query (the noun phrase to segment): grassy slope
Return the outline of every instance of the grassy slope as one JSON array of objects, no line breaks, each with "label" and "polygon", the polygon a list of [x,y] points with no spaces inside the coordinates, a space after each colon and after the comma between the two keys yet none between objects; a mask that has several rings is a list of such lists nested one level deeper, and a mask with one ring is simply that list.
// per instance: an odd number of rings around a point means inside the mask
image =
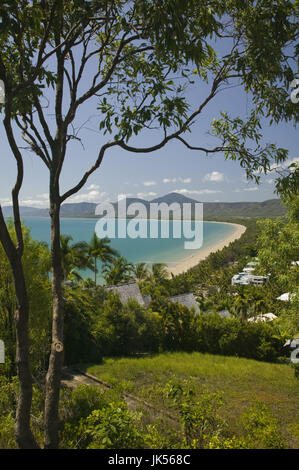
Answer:
[{"label": "grassy slope", "polygon": [[240,433],[239,418],[243,411],[257,400],[261,401],[270,406],[274,415],[279,421],[281,428],[291,447],[299,448],[299,381],[295,379],[293,369],[286,365],[271,364],[244,359],[196,353],[167,353],[151,357],[139,358],[105,359],[102,365],[89,366],[86,371],[109,383],[123,383],[126,389],[133,394],[144,398],[149,401],[147,390],[155,384],[164,384],[169,380],[175,378],[182,380],[192,378],[198,390],[203,385],[213,392],[218,391],[222,392],[225,404],[223,411],[233,433]]}]

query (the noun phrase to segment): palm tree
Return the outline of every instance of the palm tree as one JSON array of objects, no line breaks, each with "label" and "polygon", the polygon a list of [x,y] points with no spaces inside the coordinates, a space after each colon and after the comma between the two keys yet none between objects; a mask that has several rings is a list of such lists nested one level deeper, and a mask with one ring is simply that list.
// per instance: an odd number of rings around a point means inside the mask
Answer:
[{"label": "palm tree", "polygon": [[167,269],[167,265],[163,263],[154,263],[152,266],[152,272],[153,278],[156,283],[162,283],[170,278],[169,273]]},{"label": "palm tree", "polygon": [[84,269],[90,266],[88,255],[88,246],[86,242],[79,242],[74,244],[70,244],[73,239],[72,236],[62,234],[60,237],[60,242],[62,263],[63,275],[64,280],[66,280],[70,277],[80,279],[81,277],[79,273],[74,270],[78,269]]},{"label": "palm tree", "polygon": [[143,281],[148,279],[150,275],[150,271],[148,266],[146,263],[142,262],[134,265],[133,273],[135,277],[135,279],[139,281]]},{"label": "palm tree", "polygon": [[124,257],[121,257],[113,259],[112,263],[106,263],[103,269],[104,277],[106,281],[107,285],[115,285],[123,283],[130,282],[134,278],[133,274],[134,266],[133,264],[128,262]]},{"label": "palm tree", "polygon": [[119,252],[115,249],[110,246],[111,240],[106,237],[101,239],[94,233],[92,238],[88,246],[88,251],[90,260],[92,260],[93,269],[94,273],[94,280],[96,284],[96,278],[98,270],[97,269],[97,262],[98,258],[103,264],[113,263],[116,257],[119,257]]},{"label": "palm tree", "polygon": [[239,289],[239,292],[235,295],[233,303],[233,308],[234,312],[238,315],[243,323],[246,321],[249,313],[252,308],[253,303],[253,299],[251,295],[250,296],[250,292],[244,289]]}]

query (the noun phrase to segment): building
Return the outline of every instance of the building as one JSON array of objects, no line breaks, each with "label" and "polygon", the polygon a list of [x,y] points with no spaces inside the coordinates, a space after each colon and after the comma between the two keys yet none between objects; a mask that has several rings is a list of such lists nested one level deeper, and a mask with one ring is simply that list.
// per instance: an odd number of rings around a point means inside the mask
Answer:
[{"label": "building", "polygon": [[248,322],[252,322],[256,323],[261,321],[263,322],[267,322],[275,320],[278,317],[272,313],[268,313],[264,314],[261,314],[254,317],[250,317],[248,320]]},{"label": "building", "polygon": [[168,300],[173,303],[180,303],[180,304],[185,306],[189,309],[193,308],[195,309],[195,313],[199,314],[200,313],[200,309],[198,304],[193,293],[187,293],[179,295],[170,297]]},{"label": "building", "polygon": [[283,294],[277,298],[276,299],[276,300],[287,301],[291,301],[295,294],[287,293],[285,293]]},{"label": "building", "polygon": [[203,315],[217,314],[222,318],[231,318],[233,315],[226,309],[219,311],[216,312],[212,310],[204,312],[203,311]]},{"label": "building", "polygon": [[106,287],[103,289],[107,292],[108,291],[112,291],[116,293],[118,293],[120,300],[122,304],[126,304],[127,303],[129,299],[135,299],[140,305],[145,306],[145,303],[139,288],[138,284],[133,282],[134,283],[130,283],[112,286]]},{"label": "building", "polygon": [[[104,288],[105,291],[112,291],[118,293],[120,300],[122,304],[126,304],[129,299],[134,299],[141,305],[147,308],[152,300],[151,295],[146,295],[142,296],[140,289],[137,283],[132,282],[132,283],[110,286]],[[185,306],[189,309],[194,308],[195,313],[199,314],[200,310],[199,306],[193,293],[186,293],[180,295],[169,297],[167,300],[173,303],[179,303]]]},{"label": "building", "polygon": [[244,271],[242,272],[237,274],[232,277],[231,284],[234,285],[249,285],[260,286],[264,284],[268,281],[268,276],[264,276],[254,275]]},{"label": "building", "polygon": [[249,274],[245,272],[241,272],[233,276],[231,282],[232,285],[249,285],[250,283],[250,279]]}]

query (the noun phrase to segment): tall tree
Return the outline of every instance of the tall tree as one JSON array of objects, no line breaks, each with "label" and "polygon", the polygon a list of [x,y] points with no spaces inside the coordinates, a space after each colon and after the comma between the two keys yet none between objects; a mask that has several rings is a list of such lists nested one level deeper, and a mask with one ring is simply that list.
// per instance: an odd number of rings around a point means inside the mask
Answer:
[{"label": "tall tree", "polygon": [[60,240],[62,263],[63,277],[65,281],[71,276],[75,276],[78,280],[80,277],[79,273],[74,270],[79,269],[93,268],[89,260],[88,251],[88,244],[85,242],[78,242],[74,244],[70,244],[73,239],[72,236],[63,234],[60,236]]},{"label": "tall tree", "polygon": [[111,262],[104,264],[103,271],[105,280],[108,285],[115,285],[129,282],[133,280],[134,278],[133,272],[134,268],[133,264],[128,262],[124,257],[118,257]]},{"label": "tall tree", "polygon": [[[129,0],[69,0],[18,1],[9,0],[0,6],[0,78],[5,84],[4,127],[17,167],[17,179],[12,195],[17,243],[11,239],[0,209],[0,239],[12,269],[18,303],[15,316],[18,372],[20,383],[20,396],[17,415],[17,439],[20,447],[37,447],[30,429],[30,414],[32,382],[29,365],[29,344],[28,329],[29,305],[22,263],[23,241],[19,209],[19,195],[23,180],[23,152],[17,144],[17,126],[28,148],[40,158],[49,172],[49,191],[51,226],[51,251],[53,308],[52,345],[46,381],[45,414],[45,448],[58,447],[58,408],[61,372],[63,361],[63,329],[64,301],[62,293],[63,274],[60,244],[60,205],[82,188],[89,178],[100,166],[106,153],[113,147],[139,154],[159,150],[171,141],[177,141],[192,150],[209,154],[224,152],[226,158],[238,160],[250,178],[258,179],[256,172],[261,168],[267,172],[273,161],[279,163],[286,158],[287,152],[272,145],[263,146],[259,120],[263,115],[276,121],[297,119],[299,109],[289,101],[288,86],[293,77],[294,42],[296,38],[296,10],[293,1],[279,0],[216,1],[178,0]],[[70,143],[81,142],[77,117],[81,105],[96,103],[102,117],[99,125],[102,139],[94,161],[74,186],[61,194],[60,179]],[[211,132],[221,140],[215,147],[189,145],[186,136],[196,119],[225,88],[239,84],[253,96],[253,109],[247,121],[224,113],[212,123]],[[195,105],[188,103],[185,87],[192,84],[193,79],[207,83],[208,91]],[[157,142],[148,147],[138,147],[133,138],[144,129],[157,132]],[[105,141],[103,136],[107,133],[113,134]]]},{"label": "tall tree", "polygon": [[97,281],[97,260],[99,259],[103,264],[112,263],[114,259],[120,255],[117,250],[110,246],[111,240],[107,238],[101,239],[94,233],[90,242],[88,246],[89,256],[93,262],[94,278],[95,285]]},{"label": "tall tree", "polygon": [[133,271],[135,279],[138,281],[143,281],[148,279],[150,275],[150,271],[148,266],[145,262],[141,262],[136,264],[135,263]]}]

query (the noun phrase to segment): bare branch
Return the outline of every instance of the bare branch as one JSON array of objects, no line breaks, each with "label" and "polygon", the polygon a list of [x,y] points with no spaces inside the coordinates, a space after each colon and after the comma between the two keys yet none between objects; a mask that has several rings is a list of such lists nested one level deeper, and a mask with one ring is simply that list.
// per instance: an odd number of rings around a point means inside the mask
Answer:
[{"label": "bare branch", "polygon": [[96,171],[98,169],[102,162],[105,153],[108,148],[118,145],[118,141],[114,141],[116,142],[107,143],[102,146],[98,155],[98,157],[95,163],[84,175],[77,185],[73,187],[73,188],[69,190],[60,197],[60,203],[62,203],[68,198],[79,191],[84,185],[87,181],[90,175]]}]

